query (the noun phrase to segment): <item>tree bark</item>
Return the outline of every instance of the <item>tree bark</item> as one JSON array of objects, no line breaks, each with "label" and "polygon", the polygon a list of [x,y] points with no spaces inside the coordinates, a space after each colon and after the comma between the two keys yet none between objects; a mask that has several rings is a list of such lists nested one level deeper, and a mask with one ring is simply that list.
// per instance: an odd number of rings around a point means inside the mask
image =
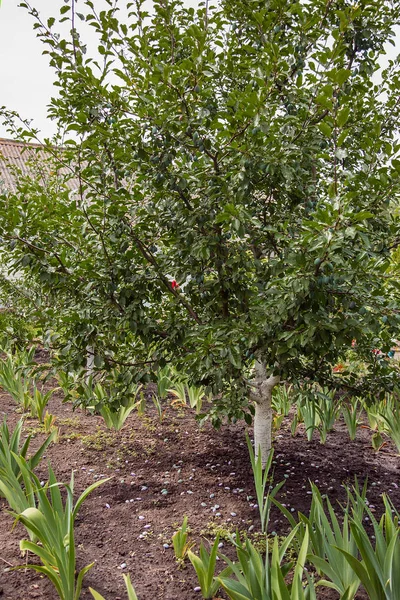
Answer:
[{"label": "tree bark", "polygon": [[267,376],[266,365],[260,362],[256,362],[256,376],[254,382],[254,387],[251,396],[255,403],[254,430],[255,458],[261,455],[262,468],[265,468],[272,445],[272,410],[271,401],[273,388],[280,382],[280,376]]},{"label": "tree bark", "polygon": [[86,363],[86,379],[87,381],[89,377],[94,375],[94,364],[95,350],[93,345],[87,345],[86,350],[87,354]]}]

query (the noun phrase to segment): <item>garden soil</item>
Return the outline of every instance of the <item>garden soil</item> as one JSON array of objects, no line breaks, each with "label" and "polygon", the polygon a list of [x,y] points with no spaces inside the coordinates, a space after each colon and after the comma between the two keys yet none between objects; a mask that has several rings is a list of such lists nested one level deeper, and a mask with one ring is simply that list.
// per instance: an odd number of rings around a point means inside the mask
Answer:
[{"label": "garden soil", "polygon": [[[122,574],[130,572],[139,600],[201,600],[196,574],[188,560],[178,566],[172,548],[171,537],[187,515],[191,539],[197,549],[202,539],[213,540],[217,530],[221,533],[222,551],[234,557],[227,535],[237,529],[251,536],[260,528],[251,468],[246,445],[244,423],[225,425],[217,432],[208,423],[200,430],[190,409],[167,407],[161,421],[150,400],[144,416],[131,414],[122,432],[108,431],[100,417],[92,416],[61,402],[61,395],[55,393],[48,407],[60,429],[59,443],[52,444],[37,471],[40,478],[46,480],[47,460],[51,463],[59,481],[68,482],[74,470],[76,497],[93,482],[103,478],[110,478],[93,492],[83,504],[76,522],[76,536],[78,569],[94,561],[94,565],[85,578],[82,599],[92,598],[87,587],[92,587],[108,600],[126,600],[126,594]],[[368,498],[371,509],[378,517],[382,511],[382,493],[388,493],[396,507],[400,509],[400,460],[393,445],[389,442],[377,453],[371,447],[371,431],[360,427],[355,441],[350,441],[344,423],[339,420],[325,445],[321,445],[317,433],[309,444],[301,425],[295,437],[290,436],[290,418],[286,418],[275,438],[274,483],[286,480],[278,497],[295,516],[298,510],[307,513],[311,500],[310,481],[314,482],[336,507],[345,499],[344,484],[353,485],[355,476],[361,484],[368,478]],[[49,582],[38,573],[26,569],[11,570],[27,561],[19,552],[19,540],[26,535],[21,524],[12,529],[13,520],[4,501],[0,498],[0,600],[56,600],[57,596]],[[6,416],[9,427],[13,428],[20,417],[10,396],[0,392],[0,419]],[[272,535],[283,535],[289,531],[287,520],[273,507],[268,531]],[[37,447],[44,438],[35,420],[26,419],[24,434],[33,433],[32,447]],[[318,597],[324,600],[338,598],[338,593],[319,587]],[[366,598],[361,590],[357,598]]]}]

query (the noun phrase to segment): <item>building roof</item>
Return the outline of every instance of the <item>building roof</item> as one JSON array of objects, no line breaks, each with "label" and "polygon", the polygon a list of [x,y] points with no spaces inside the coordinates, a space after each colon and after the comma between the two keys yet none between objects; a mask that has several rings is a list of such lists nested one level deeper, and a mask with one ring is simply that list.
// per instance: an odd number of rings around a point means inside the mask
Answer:
[{"label": "building roof", "polygon": [[[44,167],[45,160],[51,158],[49,151],[43,145],[16,141],[4,138],[0,138],[0,191],[4,188],[8,190],[15,191],[16,187],[16,180],[19,174],[24,176],[29,175],[42,176],[44,180],[49,173],[49,168]],[[67,185],[72,189],[77,188],[76,183],[71,180]],[[63,174],[67,173],[67,168],[61,168],[60,170]]]}]

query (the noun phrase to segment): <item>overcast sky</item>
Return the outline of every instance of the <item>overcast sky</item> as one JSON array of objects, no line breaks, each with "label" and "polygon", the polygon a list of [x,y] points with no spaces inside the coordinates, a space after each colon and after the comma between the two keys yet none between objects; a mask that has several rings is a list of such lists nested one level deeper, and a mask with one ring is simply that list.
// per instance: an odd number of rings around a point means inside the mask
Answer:
[{"label": "overcast sky", "polygon": [[[42,55],[43,45],[36,37],[32,27],[32,19],[25,9],[18,8],[19,0],[3,0],[0,9],[0,106],[4,105],[11,109],[18,111],[22,117],[33,119],[33,125],[41,129],[43,136],[50,136],[54,130],[54,124],[46,120],[46,106],[54,92],[52,84],[54,76],[53,72],[48,65],[48,58]],[[64,0],[32,0],[33,4],[45,19],[51,16],[56,16],[60,7],[64,4]],[[396,51],[392,46],[388,46],[388,55],[392,57],[400,50],[400,31],[397,36]],[[5,129],[0,124],[0,137],[9,137]],[[95,0],[95,4],[100,10],[104,0]],[[197,0],[187,0],[188,4],[195,5]],[[79,0],[77,2],[79,10]]]}]

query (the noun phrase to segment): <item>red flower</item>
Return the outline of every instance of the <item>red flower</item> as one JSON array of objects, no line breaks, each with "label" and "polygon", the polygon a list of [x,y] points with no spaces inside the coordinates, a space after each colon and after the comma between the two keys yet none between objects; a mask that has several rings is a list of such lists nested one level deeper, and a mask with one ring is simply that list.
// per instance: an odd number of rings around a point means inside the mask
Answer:
[{"label": "red flower", "polygon": [[179,288],[179,286],[176,280],[175,279],[171,281],[171,286],[173,290],[178,290]]}]

